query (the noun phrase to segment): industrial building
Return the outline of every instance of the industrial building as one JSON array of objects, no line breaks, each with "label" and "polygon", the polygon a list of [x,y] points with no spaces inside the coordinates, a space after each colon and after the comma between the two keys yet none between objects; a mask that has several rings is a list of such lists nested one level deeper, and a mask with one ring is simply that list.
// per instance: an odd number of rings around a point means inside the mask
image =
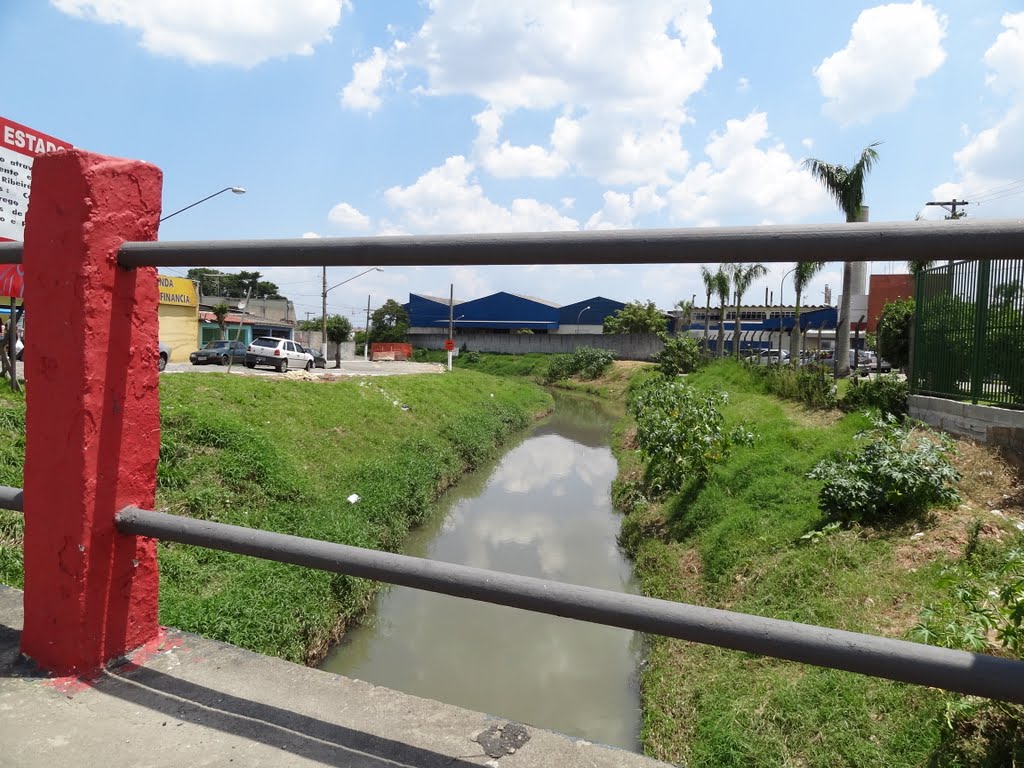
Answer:
[{"label": "industrial building", "polygon": [[409,335],[435,334],[447,331],[450,313],[460,335],[489,333],[493,334],[529,332],[535,334],[575,334],[602,333],[604,319],[625,307],[625,303],[598,296],[565,305],[539,298],[506,292],[499,292],[472,300],[456,300],[450,303],[450,299],[422,294],[410,294],[409,301],[404,306],[409,316]]}]

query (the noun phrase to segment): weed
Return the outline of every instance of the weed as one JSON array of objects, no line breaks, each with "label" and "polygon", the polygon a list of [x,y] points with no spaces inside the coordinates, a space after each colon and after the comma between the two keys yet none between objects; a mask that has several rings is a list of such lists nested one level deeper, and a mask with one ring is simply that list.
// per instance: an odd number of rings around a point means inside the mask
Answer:
[{"label": "weed", "polygon": [[933,433],[930,438],[911,438],[909,429],[898,424],[892,415],[884,419],[876,419],[872,430],[857,436],[868,441],[862,448],[843,450],[820,462],[807,474],[807,478],[825,481],[819,495],[820,508],[827,518],[845,523],[860,522],[871,524],[893,523],[921,517],[933,506],[946,506],[957,503],[960,497],[954,486],[960,476],[949,460],[953,443]]},{"label": "weed", "polygon": [[877,409],[883,416],[888,415],[900,417],[906,415],[909,391],[907,381],[894,374],[875,376],[862,381],[853,378],[840,403],[844,410],[855,410],[869,408]]}]

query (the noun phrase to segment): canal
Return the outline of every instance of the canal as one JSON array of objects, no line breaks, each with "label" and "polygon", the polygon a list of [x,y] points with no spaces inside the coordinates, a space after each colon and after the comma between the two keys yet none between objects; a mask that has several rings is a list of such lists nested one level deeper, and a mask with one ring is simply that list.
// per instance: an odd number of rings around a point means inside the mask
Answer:
[{"label": "canal", "polygon": [[[638,677],[642,638],[631,631],[589,624],[394,586],[380,594],[363,624],[349,633],[321,664],[325,670],[414,694],[602,743],[638,751],[640,719]],[[440,500],[428,522],[411,534],[404,552],[413,556],[624,592],[635,592],[631,566],[615,542],[621,519],[611,508],[610,485],[618,470],[610,448],[611,430],[616,414],[602,401],[557,393],[554,413],[536,426],[497,461],[470,474]]]}]

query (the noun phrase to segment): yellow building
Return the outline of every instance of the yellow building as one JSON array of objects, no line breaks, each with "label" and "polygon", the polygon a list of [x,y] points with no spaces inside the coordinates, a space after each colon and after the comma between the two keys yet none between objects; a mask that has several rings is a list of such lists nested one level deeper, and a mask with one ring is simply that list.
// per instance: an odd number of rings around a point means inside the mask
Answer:
[{"label": "yellow building", "polygon": [[158,275],[159,287],[159,340],[171,348],[170,362],[187,362],[190,353],[198,347],[199,324],[198,319],[199,303],[195,284],[186,278]]}]

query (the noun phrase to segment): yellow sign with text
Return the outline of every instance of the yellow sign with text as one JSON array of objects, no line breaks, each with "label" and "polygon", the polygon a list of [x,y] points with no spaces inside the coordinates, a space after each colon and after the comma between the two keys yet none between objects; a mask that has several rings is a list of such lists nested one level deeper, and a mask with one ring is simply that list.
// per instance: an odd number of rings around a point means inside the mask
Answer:
[{"label": "yellow sign with text", "polygon": [[191,280],[184,278],[158,275],[159,297],[159,303],[180,306],[198,307],[198,299],[195,285]]}]

